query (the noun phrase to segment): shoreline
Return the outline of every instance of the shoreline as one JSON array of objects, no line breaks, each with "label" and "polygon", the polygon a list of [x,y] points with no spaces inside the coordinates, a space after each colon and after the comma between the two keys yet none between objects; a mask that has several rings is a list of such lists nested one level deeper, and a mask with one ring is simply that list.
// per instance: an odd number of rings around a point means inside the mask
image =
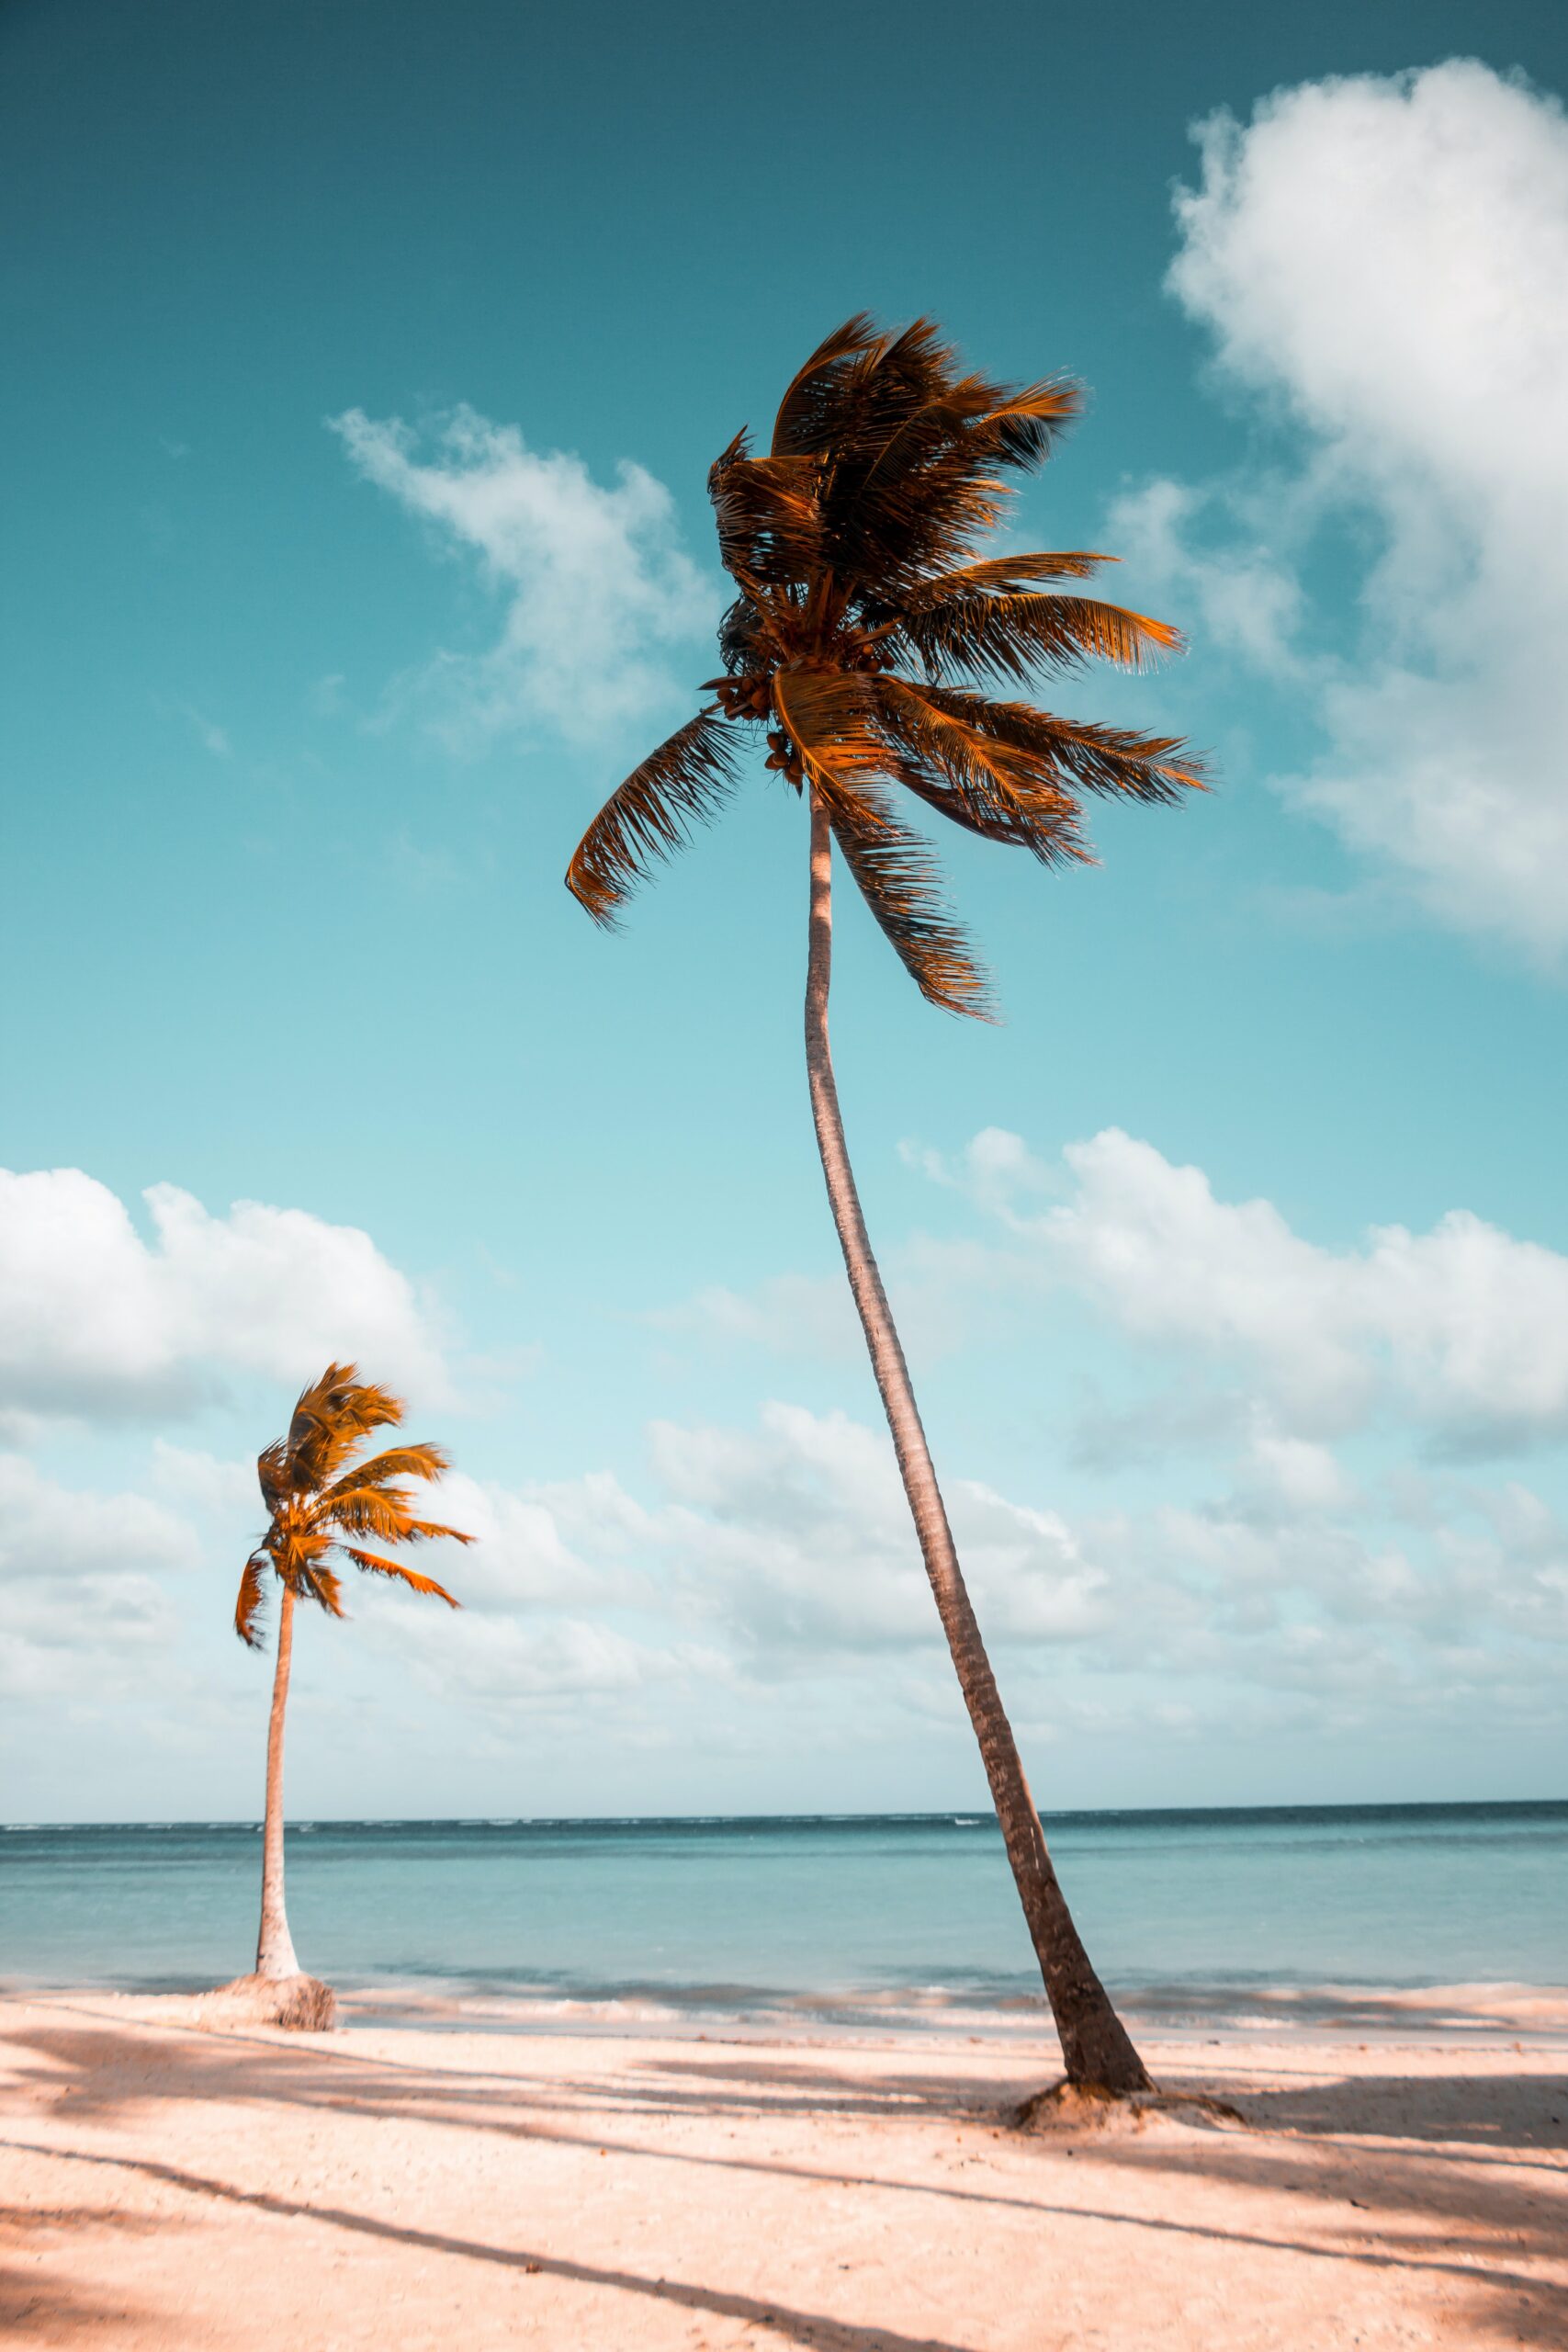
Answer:
[{"label": "shoreline", "polygon": [[[600,1992],[511,1982],[396,1977],[372,1980],[333,1980],[344,2028],[667,2039],[958,2041],[1011,2049],[1055,2042],[1053,2024],[1043,1994],[1021,1994],[987,2001],[940,1985],[844,1992],[761,1992],[750,1987],[650,1985]],[[1501,1981],[1394,1987],[1343,1984],[1111,1988],[1134,2037],[1176,2045],[1282,2041],[1424,2048],[1435,2043],[1568,2050],[1568,1987]],[[192,1982],[65,1984],[0,1976],[0,2000],[107,2002],[127,2016],[189,2021],[209,1986]]]},{"label": "shoreline", "polygon": [[327,2036],[196,2027],[164,1998],[80,1993],[0,1998],[0,2308],[28,2343],[150,2351],[188,2341],[218,2352],[273,2352],[280,2338],[334,2347],[542,2346],[545,2352],[737,2352],[783,2343],[849,2352],[1278,2352],[1278,2346],[1568,2346],[1568,2052],[1425,2038],[1418,2047],[1217,2035],[1146,2050],[1161,2085],[1230,2101],[1235,2122],[1189,2109],[1025,2136],[1009,2115],[1055,2073],[1043,2050],[933,2032],[823,2037],[545,2033],[350,2020]]}]

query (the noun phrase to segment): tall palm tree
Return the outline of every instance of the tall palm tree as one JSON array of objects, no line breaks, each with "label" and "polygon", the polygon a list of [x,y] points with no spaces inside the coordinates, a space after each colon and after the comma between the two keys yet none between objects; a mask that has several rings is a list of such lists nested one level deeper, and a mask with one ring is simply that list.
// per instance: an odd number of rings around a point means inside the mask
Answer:
[{"label": "tall palm tree", "polygon": [[333,1363],[299,1397],[287,1437],[267,1446],[258,1457],[258,1478],[270,1520],[265,1533],[245,1564],[235,1609],[235,1631],[250,1647],[261,1648],[260,1615],[269,1569],[281,1588],[268,1740],[260,1928],[254,1974],[266,1981],[300,1976],[285,1907],[282,1792],[284,1733],[296,1600],[311,1600],[334,1617],[344,1616],[335,1559],[459,1606],[446,1588],[399,1560],[360,1547],[354,1538],[403,1545],[433,1539],[473,1540],[457,1530],[415,1517],[408,1480],[435,1482],[449,1465],[444,1450],[426,1442],[399,1446],[356,1461],[362,1440],[375,1429],[400,1424],[404,1404],[382,1386],[358,1381],[356,1364]]},{"label": "tall palm tree", "polygon": [[815,350],[784,393],[766,455],[754,454],[744,431],[722,452],[708,478],[722,559],[739,590],[719,628],[723,673],[706,684],[714,698],[634,771],[599,812],[572,858],[566,883],[594,920],[612,926],[631,887],[721,808],[738,783],[742,727],[767,727],[767,762],[805,800],[810,822],[806,1054],[814,1121],[832,1214],[931,1587],[969,1713],[1072,2083],[1119,2094],[1148,2087],[1145,2069],[1083,1948],[1061,1890],[964,1582],[898,1338],[862,1214],[843,1130],[828,1041],[832,846],[927,1001],[953,1012],[987,1018],[986,981],[968,941],[944,908],[930,848],[896,806],[895,787],[983,839],[1025,847],[1047,865],[1090,856],[1078,827],[1082,794],[1171,803],[1202,778],[1179,741],[1066,718],[983,689],[1100,657],[1134,670],[1180,643],[1170,627],[1058,584],[1084,582],[1111,558],[1082,551],[980,556],[979,545],[1008,512],[1008,475],[1038,467],[1081,403],[1079,388],[1060,378],[1012,388],[967,372],[931,321],[892,335],[859,313]]}]

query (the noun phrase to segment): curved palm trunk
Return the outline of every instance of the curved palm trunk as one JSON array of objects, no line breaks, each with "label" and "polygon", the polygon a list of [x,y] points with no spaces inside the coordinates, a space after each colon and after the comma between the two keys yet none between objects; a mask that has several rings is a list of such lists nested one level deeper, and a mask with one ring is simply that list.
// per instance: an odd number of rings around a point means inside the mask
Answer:
[{"label": "curved palm trunk", "polygon": [[290,1669],[294,1595],[286,1583],[282,1592],[268,1737],[260,1931],[254,1974],[272,1980],[300,1974],[287,1919],[284,1891],[284,1826],[282,1795],[285,1715]]},{"label": "curved palm trunk", "polygon": [[845,1141],[829,1049],[828,1016],[831,948],[831,841],[826,812],[813,793],[811,817],[809,957],[806,1005],[806,1050],[814,1121],[832,1214],[931,1588],[986,1769],[995,1808],[1061,2041],[1068,2081],[1120,2093],[1151,2087],[1145,2068],[1088,1958],[1062,1894],[961,1570],[899,1340],[864,1224]]}]

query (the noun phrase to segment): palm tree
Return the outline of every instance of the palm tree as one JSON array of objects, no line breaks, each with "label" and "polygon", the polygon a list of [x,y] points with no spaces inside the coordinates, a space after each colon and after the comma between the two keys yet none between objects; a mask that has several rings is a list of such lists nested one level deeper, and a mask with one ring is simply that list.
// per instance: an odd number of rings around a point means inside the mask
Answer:
[{"label": "palm tree", "polygon": [[930,1580],[968,1711],[1062,2044],[1069,2084],[1119,2095],[1149,2087],[1145,2071],[1084,1950],[1061,1890],[966,1589],[898,1337],[866,1231],[844,1137],[828,1035],[833,844],[871,911],[926,1000],[953,1012],[987,1017],[986,982],[968,941],[945,910],[929,845],[895,807],[894,786],[983,839],[1025,847],[1047,865],[1090,856],[1077,825],[1084,793],[1166,804],[1202,783],[1200,766],[1178,740],[1068,719],[983,689],[1100,657],[1134,670],[1180,643],[1168,626],[1055,583],[1084,582],[1111,559],[1084,551],[979,556],[978,546],[1009,510],[1007,476],[1042,464],[1082,397],[1065,379],[1011,388],[966,372],[931,321],[892,335],[859,313],[815,350],[784,393],[767,455],[754,455],[744,431],[722,452],[708,478],[722,559],[739,591],[719,626],[723,673],[706,684],[714,698],[634,771],[588,828],[568,871],[568,887],[597,922],[613,926],[631,887],[721,808],[738,783],[741,727],[767,726],[768,767],[805,798],[810,823],[806,1054],[814,1121],[832,1214]]},{"label": "palm tree", "polygon": [[404,1444],[355,1462],[361,1442],[372,1430],[401,1423],[403,1402],[381,1386],[358,1381],[356,1364],[333,1363],[299,1397],[287,1437],[267,1446],[258,1457],[258,1478],[269,1518],[266,1532],[245,1564],[235,1609],[235,1631],[251,1648],[262,1647],[259,1621],[269,1568],[281,1588],[268,1740],[260,1928],[254,1976],[266,1983],[301,1978],[285,1909],[282,1791],[284,1730],[296,1600],[312,1600],[335,1618],[344,1616],[334,1559],[345,1559],[360,1570],[398,1579],[413,1590],[460,1605],[443,1586],[394,1558],[361,1548],[355,1538],[401,1545],[434,1539],[470,1542],[459,1530],[415,1518],[406,1480],[436,1481],[449,1465],[443,1449],[428,1442]]}]

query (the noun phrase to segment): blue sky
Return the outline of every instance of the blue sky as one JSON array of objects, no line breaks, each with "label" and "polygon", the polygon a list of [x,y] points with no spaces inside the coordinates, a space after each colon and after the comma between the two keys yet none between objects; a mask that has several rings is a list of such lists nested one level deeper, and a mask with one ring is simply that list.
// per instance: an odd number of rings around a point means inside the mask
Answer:
[{"label": "blue sky", "polygon": [[1194,651],[1161,677],[1052,684],[1061,707],[1184,730],[1215,753],[1221,789],[1180,811],[1100,816],[1100,867],[1064,878],[961,840],[941,847],[1008,1016],[986,1031],[925,1009],[857,909],[844,907],[833,1025],[852,1148],[982,1607],[1043,1804],[1560,1794],[1568,1579],[1568,1219],[1562,1192],[1565,526],[1568,28],[1549,6],[1153,9],[1080,18],[913,9],[680,10],[98,6],[7,11],[3,84],[6,469],[6,922],[0,1224],[0,1751],[13,1818],[254,1812],[266,1675],[227,1629],[255,1512],[250,1462],[328,1349],[358,1349],[462,1464],[449,1500],[485,1540],[452,1569],[461,1619],[356,1594],[354,1624],[304,1629],[289,1770],[293,1811],[540,1813],[973,1804],[979,1786],[842,1300],[799,1066],[806,848],[797,807],[763,779],[603,938],[559,888],[566,856],[600,797],[693,704],[720,593],[703,483],[709,460],[846,311],[933,312],[988,370],[1080,375],[1089,415],[1021,505],[1019,539],[1120,552],[1119,594],[1183,623]]}]

